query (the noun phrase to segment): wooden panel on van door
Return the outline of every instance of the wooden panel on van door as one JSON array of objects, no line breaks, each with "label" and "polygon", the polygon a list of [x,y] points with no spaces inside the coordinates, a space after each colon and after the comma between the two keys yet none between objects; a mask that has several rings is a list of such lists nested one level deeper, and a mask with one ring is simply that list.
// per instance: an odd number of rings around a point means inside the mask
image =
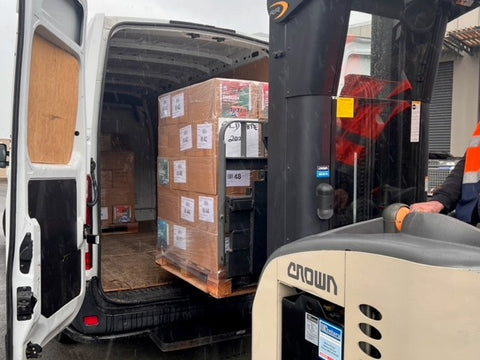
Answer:
[{"label": "wooden panel on van door", "polygon": [[71,158],[74,142],[78,104],[79,64],[76,58],[64,50],[36,34],[33,41],[29,95],[28,130],[28,151],[32,163],[55,164],[67,164]]}]

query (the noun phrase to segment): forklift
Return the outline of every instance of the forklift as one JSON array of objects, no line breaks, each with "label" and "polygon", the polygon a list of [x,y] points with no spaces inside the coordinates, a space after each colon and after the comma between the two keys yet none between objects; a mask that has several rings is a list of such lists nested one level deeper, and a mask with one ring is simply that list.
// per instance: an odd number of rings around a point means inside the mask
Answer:
[{"label": "forklift", "polygon": [[[252,359],[312,359],[331,360],[354,359],[475,359],[480,351],[480,230],[453,217],[441,214],[409,213],[407,204],[426,200],[429,105],[447,23],[480,5],[477,1],[433,0],[316,0],[278,1],[267,2],[270,18],[270,86],[267,250],[269,257],[262,273],[253,306]],[[362,20],[371,24],[363,40],[369,50],[349,56],[347,47],[362,36]],[[347,31],[351,20],[359,22],[356,34]]]}]

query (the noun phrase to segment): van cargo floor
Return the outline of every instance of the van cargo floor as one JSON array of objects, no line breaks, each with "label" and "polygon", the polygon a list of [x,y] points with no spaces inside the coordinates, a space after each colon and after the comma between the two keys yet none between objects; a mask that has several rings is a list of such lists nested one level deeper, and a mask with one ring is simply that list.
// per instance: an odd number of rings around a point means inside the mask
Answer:
[{"label": "van cargo floor", "polygon": [[164,285],[170,283],[173,279],[173,275],[160,268],[155,262],[156,244],[156,232],[142,232],[138,233],[109,233],[101,237],[101,277],[103,290],[107,292],[139,289]]}]

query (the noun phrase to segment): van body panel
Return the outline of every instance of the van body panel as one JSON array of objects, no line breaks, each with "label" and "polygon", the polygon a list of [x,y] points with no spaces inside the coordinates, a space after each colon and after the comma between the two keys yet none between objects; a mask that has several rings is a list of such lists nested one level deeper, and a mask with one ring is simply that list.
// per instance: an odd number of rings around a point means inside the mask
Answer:
[{"label": "van body panel", "polygon": [[41,347],[62,330],[74,319],[80,308],[85,294],[85,248],[84,231],[86,208],[86,128],[84,98],[84,61],[86,5],[84,1],[54,0],[39,1],[19,1],[19,32],[15,86],[14,115],[12,131],[11,167],[8,187],[6,211],[7,269],[7,359],[20,359],[31,357],[41,352]]}]

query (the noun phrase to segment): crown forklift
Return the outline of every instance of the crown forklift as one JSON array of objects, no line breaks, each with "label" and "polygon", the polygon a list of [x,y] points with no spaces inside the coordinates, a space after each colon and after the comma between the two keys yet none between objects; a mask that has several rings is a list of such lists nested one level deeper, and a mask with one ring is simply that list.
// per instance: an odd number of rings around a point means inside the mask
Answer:
[{"label": "crown forklift", "polygon": [[[433,0],[315,0],[269,1],[270,27],[270,67],[268,235],[267,247],[270,257],[264,268],[254,302],[252,351],[253,359],[315,359],[328,360],[355,359],[475,359],[480,351],[480,230],[446,215],[410,213],[405,205],[425,199],[428,152],[428,126],[429,104],[447,22],[479,6],[477,1]],[[348,32],[349,20],[359,23],[355,32]],[[372,23],[366,35],[361,25],[364,21]]]}]

